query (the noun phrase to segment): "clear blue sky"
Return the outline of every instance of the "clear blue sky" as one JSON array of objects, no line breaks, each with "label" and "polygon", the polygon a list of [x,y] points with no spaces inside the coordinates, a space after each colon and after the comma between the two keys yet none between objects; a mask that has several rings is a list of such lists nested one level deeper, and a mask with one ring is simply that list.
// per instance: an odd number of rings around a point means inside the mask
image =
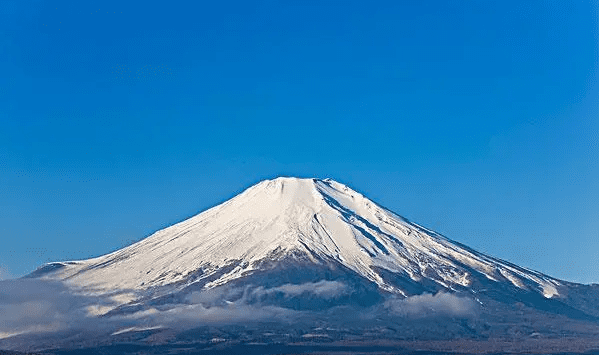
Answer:
[{"label": "clear blue sky", "polygon": [[598,5],[597,1],[379,1],[126,1],[43,1],[1,0],[0,11],[0,277],[21,276],[47,261],[87,258],[112,251],[225,200],[262,179],[280,175],[330,177],[347,184],[397,213],[479,250],[566,280],[599,283],[599,164]]}]

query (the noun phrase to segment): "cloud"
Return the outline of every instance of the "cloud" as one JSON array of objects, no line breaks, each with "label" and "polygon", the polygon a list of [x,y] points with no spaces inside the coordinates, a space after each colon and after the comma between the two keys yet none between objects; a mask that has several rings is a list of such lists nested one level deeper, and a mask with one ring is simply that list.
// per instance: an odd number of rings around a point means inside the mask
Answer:
[{"label": "cloud", "polygon": [[100,330],[114,326],[110,320],[101,318],[96,316],[103,314],[106,309],[111,309],[118,305],[114,294],[99,296],[94,296],[81,294],[69,288],[63,282],[26,278],[0,281],[0,339],[23,333],[45,333],[58,332],[66,330]]},{"label": "cloud", "polygon": [[249,290],[243,295],[249,300],[256,299],[260,299],[266,296],[271,296],[282,295],[287,298],[298,297],[315,297],[323,299],[333,299],[348,293],[349,291],[346,285],[337,281],[332,281],[322,280],[314,283],[292,284],[286,284],[276,287],[266,289],[260,286]]},{"label": "cloud", "polygon": [[227,286],[222,286],[200,291],[193,292],[188,296],[186,297],[186,301],[193,304],[200,304],[207,307],[218,305],[222,305],[233,300],[240,298],[244,292],[244,290],[240,288],[231,288]]},{"label": "cloud", "polygon": [[32,279],[0,280],[0,333],[6,334],[28,332],[37,332],[54,331],[66,328],[72,320],[76,318],[73,313],[80,312],[82,306],[86,303],[83,298],[71,294],[63,284],[57,282],[43,281]]},{"label": "cloud", "polygon": [[318,297],[327,298],[334,298],[347,293],[347,288],[345,284],[337,281],[329,281],[323,280],[315,283],[293,284],[287,284],[267,290],[269,292],[281,292],[290,297],[298,296],[305,293],[313,294]]},{"label": "cloud", "polygon": [[281,295],[288,298],[302,296],[312,296],[324,299],[332,299],[348,293],[350,289],[344,284],[337,281],[329,281],[324,280],[313,283],[293,284],[286,284],[279,286],[270,288],[258,287],[250,285],[243,288],[232,288],[224,286],[192,293],[185,299],[191,303],[207,306],[221,305],[235,303],[259,304],[266,296],[272,296]]},{"label": "cloud", "polygon": [[257,287],[249,285],[244,288],[219,287],[190,294],[186,299],[192,305],[176,307],[162,314],[164,321],[183,320],[181,319],[215,323],[229,323],[268,320],[288,321],[295,317],[306,314],[306,311],[299,311],[271,304],[262,303],[267,297],[281,295],[287,298],[308,296],[326,299],[333,299],[349,292],[347,286],[341,282],[322,280],[314,283],[288,284],[267,289],[261,286]]},{"label": "cloud", "polygon": [[139,327],[146,328],[170,327],[179,329],[196,327],[202,324],[228,324],[267,321],[288,322],[307,312],[290,309],[277,304],[268,304],[263,302],[268,296],[289,298],[299,296],[312,296],[328,299],[334,298],[347,292],[346,285],[335,281],[322,281],[297,285],[288,284],[268,289],[261,287],[249,286],[238,288],[224,286],[192,293],[181,302],[153,307],[141,305],[140,309],[133,313],[108,312],[131,300],[131,293],[99,295],[86,295],[68,287],[63,282],[23,278],[20,279],[0,281],[0,339],[23,333],[54,333],[64,331],[73,331],[92,332],[107,335],[117,333],[123,329]]},{"label": "cloud", "polygon": [[[116,311],[115,307],[134,301],[137,297],[129,292],[119,294],[93,295],[82,294],[60,282],[35,279],[0,280],[0,339],[9,338],[17,334],[59,333],[65,331],[87,333],[96,336],[109,336],[126,332],[130,329],[156,329],[160,328],[191,329],[205,324],[218,325],[271,321],[286,323],[308,320],[313,316],[323,315],[320,310],[333,309],[340,305],[335,300],[352,292],[346,284],[336,281],[322,281],[299,284],[287,284],[270,288],[252,285],[241,287],[222,286],[189,294],[186,298],[172,303],[156,305],[138,304],[139,309],[132,313]],[[328,312],[328,316],[341,320],[361,314],[377,313],[382,310],[386,315],[410,317],[445,316],[470,316],[474,310],[473,302],[469,299],[446,293],[440,293],[435,295],[425,294],[404,299],[392,298],[370,310],[346,307],[342,313]],[[304,305],[315,305],[318,307],[298,308],[293,306],[299,299]],[[353,315],[346,312],[356,311]]]},{"label": "cloud", "polygon": [[290,321],[300,313],[283,307],[258,305],[250,305],[240,301],[221,306],[205,307],[199,304],[194,305],[178,306],[166,311],[158,312],[152,316],[157,323],[166,324],[174,328],[196,326],[200,324],[228,324],[254,322],[266,320],[274,320],[284,322]]},{"label": "cloud", "polygon": [[61,282],[32,279],[0,280],[0,348],[18,350],[36,351],[47,348],[68,348],[91,342],[106,343],[120,341],[130,333],[152,331],[178,332],[199,328],[206,325],[217,327],[230,325],[287,327],[291,324],[298,326],[310,326],[327,323],[337,327],[359,320],[369,324],[389,321],[396,322],[398,317],[413,318],[443,316],[469,316],[474,310],[471,300],[450,294],[440,293],[436,295],[425,294],[404,299],[391,298],[382,303],[366,306],[347,303],[347,296],[352,296],[355,290],[343,283],[336,281],[323,281],[298,284],[286,284],[270,288],[253,285],[237,287],[227,285],[192,293],[185,297],[172,297],[170,303],[137,301],[140,296],[127,292],[98,295],[81,294],[79,289],[72,289]]},{"label": "cloud", "polygon": [[413,296],[403,299],[398,299],[394,298],[385,302],[384,306],[387,310],[396,315],[403,316],[421,318],[419,317],[442,316],[466,317],[474,314],[475,307],[474,303],[471,299],[457,296],[452,294],[439,292],[435,295],[425,294]]}]

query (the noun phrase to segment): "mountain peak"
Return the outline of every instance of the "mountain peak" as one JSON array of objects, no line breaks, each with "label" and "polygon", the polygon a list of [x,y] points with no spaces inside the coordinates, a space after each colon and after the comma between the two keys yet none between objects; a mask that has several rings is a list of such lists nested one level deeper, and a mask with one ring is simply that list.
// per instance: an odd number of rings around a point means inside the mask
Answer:
[{"label": "mountain peak", "polygon": [[319,178],[307,178],[280,176],[275,178],[263,180],[249,189],[255,188],[278,189],[285,190],[286,186],[289,191],[294,191],[301,190],[306,191],[323,184],[329,184],[327,185],[348,189],[346,186],[330,178],[321,179]]}]

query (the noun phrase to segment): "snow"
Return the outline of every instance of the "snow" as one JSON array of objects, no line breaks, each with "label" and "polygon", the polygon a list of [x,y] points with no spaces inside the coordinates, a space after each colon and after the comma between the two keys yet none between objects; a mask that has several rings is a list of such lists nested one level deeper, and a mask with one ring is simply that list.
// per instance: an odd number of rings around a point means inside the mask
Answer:
[{"label": "snow", "polygon": [[111,335],[117,335],[126,333],[131,332],[140,332],[144,331],[160,329],[164,327],[160,326],[153,326],[151,327],[130,327],[122,329],[112,333]]},{"label": "snow", "polygon": [[225,267],[234,263],[239,265],[205,286],[209,288],[225,284],[258,270],[261,261],[301,253],[339,262],[387,291],[405,295],[404,291],[384,282],[376,267],[395,272],[404,272],[416,281],[427,278],[447,288],[457,285],[468,287],[472,284],[472,274],[464,265],[497,282],[502,278],[520,288],[531,287],[547,297],[559,296],[559,282],[539,273],[525,269],[474,251],[383,208],[349,187],[330,179],[306,179],[282,177],[260,182],[231,199],[182,222],[156,232],[147,238],[123,249],[97,258],[75,262],[64,262],[43,277],[66,280],[72,286],[90,291],[107,292],[118,290],[130,290],[130,294],[153,287],[190,282],[191,276],[203,272],[202,277],[215,274]]}]

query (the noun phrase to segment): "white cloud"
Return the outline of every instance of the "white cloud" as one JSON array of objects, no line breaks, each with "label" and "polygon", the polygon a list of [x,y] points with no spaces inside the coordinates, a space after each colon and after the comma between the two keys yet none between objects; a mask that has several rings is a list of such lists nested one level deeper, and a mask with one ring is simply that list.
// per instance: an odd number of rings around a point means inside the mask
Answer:
[{"label": "white cloud", "polygon": [[105,321],[100,321],[91,310],[100,309],[115,303],[108,297],[100,297],[81,295],[75,293],[63,284],[59,282],[25,278],[0,281],[0,333],[6,338],[9,334],[54,332],[69,329],[85,329],[100,326],[106,326]]},{"label": "white cloud", "polygon": [[243,288],[218,287],[198,292],[194,292],[185,299],[192,304],[200,304],[205,307],[220,306],[233,303],[238,304],[242,303],[253,304],[260,303],[260,299],[264,296],[282,294],[286,297],[309,296],[314,296],[325,299],[332,299],[348,293],[350,289],[344,284],[337,281],[329,281],[324,280],[313,283],[293,284],[285,284],[280,286],[269,288],[250,286]]},{"label": "white cloud", "polygon": [[[283,298],[304,297],[314,297],[330,300],[350,292],[348,286],[338,281],[324,281],[300,284],[288,284],[267,289],[262,287],[248,286],[244,288],[220,287],[190,294],[182,303],[163,305],[157,308],[143,308],[134,313],[108,316],[106,312],[116,305],[114,299],[115,295],[108,295],[101,297],[81,295],[74,292],[62,283],[32,279],[0,280],[0,339],[21,333],[50,333],[66,330],[108,336],[120,330],[136,327],[147,328],[163,327],[181,329],[190,329],[201,324],[225,324],[244,323],[268,320],[286,323],[296,321],[313,313],[308,310],[301,311],[283,307],[270,301]],[[440,293],[436,295],[425,294],[404,299],[392,299],[385,302],[383,308],[386,314],[415,317],[440,315],[465,316],[472,314],[474,307],[471,300],[450,294]],[[337,315],[342,318],[355,316],[368,310],[356,310],[356,314],[351,315],[346,312]]]},{"label": "white cloud", "polygon": [[157,322],[163,324],[168,324],[174,327],[184,327],[190,324],[196,325],[199,323],[204,324],[208,323],[215,324],[223,324],[243,322],[253,322],[267,319],[271,320],[286,321],[299,313],[289,309],[273,306],[253,305],[249,305],[240,301],[221,306],[204,307],[199,304],[194,305],[178,306],[166,311],[159,312],[153,316]]},{"label": "white cloud", "polygon": [[439,292],[435,295],[425,294],[413,296],[403,299],[392,299],[385,302],[385,308],[394,314],[399,316],[422,317],[440,315],[461,317],[473,315],[474,311],[474,303],[471,299],[464,297],[460,297],[452,294]]},{"label": "white cloud", "polygon": [[257,296],[264,294],[282,293],[287,297],[292,297],[299,296],[303,294],[313,295],[322,298],[329,299],[334,298],[347,293],[348,291],[347,286],[341,282],[322,280],[314,283],[292,284],[285,284],[281,286],[265,289],[261,287],[256,288],[251,294]]},{"label": "white cloud", "polygon": [[303,313],[279,306],[262,304],[259,295],[275,292],[282,292],[288,297],[308,293],[327,298],[344,292],[345,285],[335,282],[321,282],[298,285],[288,285],[266,290],[260,287],[232,288],[224,287],[193,293],[181,304],[173,304],[161,309],[146,308],[134,313],[106,316],[107,312],[116,306],[115,295],[93,296],[79,294],[70,289],[64,283],[34,279],[0,280],[0,339],[23,333],[49,333],[67,330],[110,334],[129,327],[154,327],[163,326],[175,328],[191,328],[200,324],[225,324],[271,320],[286,322]]}]

